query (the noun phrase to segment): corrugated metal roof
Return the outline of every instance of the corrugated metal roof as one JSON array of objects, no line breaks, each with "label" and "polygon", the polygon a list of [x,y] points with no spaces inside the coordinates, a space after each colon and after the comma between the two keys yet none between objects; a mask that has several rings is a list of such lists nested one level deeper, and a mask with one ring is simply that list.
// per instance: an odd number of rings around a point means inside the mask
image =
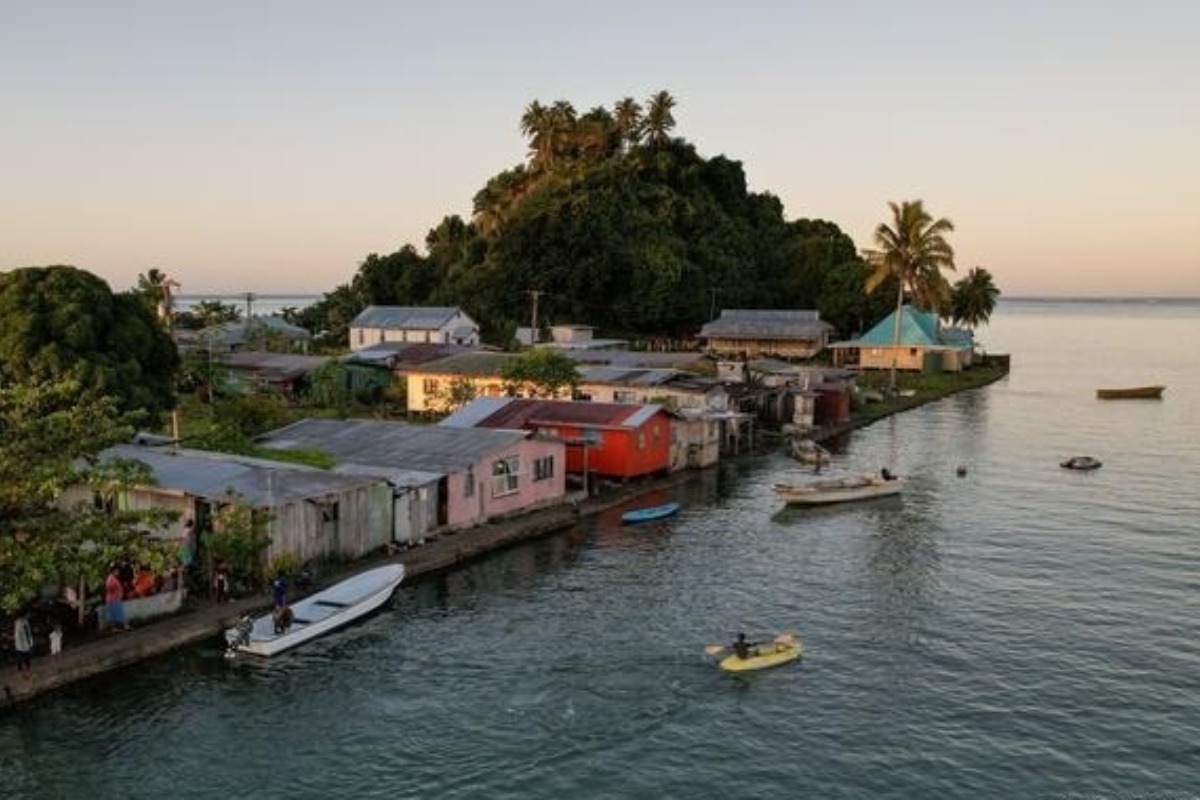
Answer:
[{"label": "corrugated metal roof", "polygon": [[613,384],[627,386],[653,386],[667,383],[675,376],[681,374],[679,370],[612,366],[592,366],[579,368],[582,383],[596,383]]},{"label": "corrugated metal roof", "polygon": [[406,423],[375,420],[306,419],[263,435],[255,440],[266,446],[281,449],[314,449],[326,453],[341,464],[359,464],[445,474],[461,471],[485,456],[508,447],[527,436],[524,431],[484,431],[435,425],[411,425]]},{"label": "corrugated metal roof", "polygon": [[513,401],[513,398],[505,397],[481,397],[470,402],[440,421],[439,425],[450,427],[473,428],[485,419],[498,411],[504,406]]},{"label": "corrugated metal roof", "polygon": [[704,325],[699,334],[699,338],[730,337],[745,337],[778,339],[811,338],[832,330],[834,326],[820,320],[819,312],[810,310],[750,310],[734,309],[722,311],[720,317]]},{"label": "corrugated metal roof", "polygon": [[355,328],[383,328],[395,330],[428,330],[440,328],[452,319],[461,310],[456,307],[417,307],[372,305],[360,312],[349,325]]},{"label": "corrugated metal roof", "polygon": [[[561,425],[607,427],[629,427],[639,425],[650,415],[661,410],[661,406],[649,404],[599,403],[513,398],[484,398],[473,401],[457,413],[464,415],[459,420],[473,420],[477,428],[518,430],[531,426]],[[465,413],[473,404],[501,399],[508,400],[488,414],[483,413],[484,409]],[[636,417],[639,422],[629,422]]]},{"label": "corrugated metal roof", "polygon": [[499,376],[505,366],[515,355],[503,353],[473,351],[458,354],[428,362],[421,367],[421,372],[433,374],[483,376]]},{"label": "corrugated metal roof", "polygon": [[[901,308],[901,328],[900,345],[907,346],[935,347],[942,344],[938,337],[938,317],[934,314],[920,311],[908,304]],[[896,312],[893,311],[858,340],[861,346],[895,346],[895,324]]]},{"label": "corrugated metal roof", "polygon": [[301,499],[317,498],[361,486],[381,483],[380,479],[367,476],[342,475],[319,469],[228,454],[184,449],[165,449],[131,445],[118,445],[100,453],[102,462],[116,458],[137,459],[151,468],[158,489],[181,491],[194,496],[212,500],[223,500],[231,490],[252,506],[269,507]]}]

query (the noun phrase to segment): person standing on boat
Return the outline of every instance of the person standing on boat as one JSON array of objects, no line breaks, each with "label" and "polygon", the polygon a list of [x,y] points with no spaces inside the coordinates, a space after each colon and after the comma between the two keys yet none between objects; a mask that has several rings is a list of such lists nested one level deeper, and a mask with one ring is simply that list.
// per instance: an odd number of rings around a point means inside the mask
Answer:
[{"label": "person standing on boat", "polygon": [[274,608],[280,609],[287,605],[287,584],[286,579],[282,571],[277,571],[271,584],[271,588]]},{"label": "person standing on boat", "polygon": [[747,642],[744,632],[739,632],[735,641],[730,647],[740,659],[747,659],[756,654],[751,648],[757,643]]}]

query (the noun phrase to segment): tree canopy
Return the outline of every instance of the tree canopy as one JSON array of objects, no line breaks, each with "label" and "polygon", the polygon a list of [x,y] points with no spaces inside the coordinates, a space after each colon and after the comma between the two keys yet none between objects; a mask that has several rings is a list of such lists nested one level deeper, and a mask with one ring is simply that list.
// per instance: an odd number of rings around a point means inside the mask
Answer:
[{"label": "tree canopy", "polygon": [[861,293],[865,269],[852,240],[830,221],[785,219],[782,203],[771,194],[750,192],[742,164],[721,155],[705,158],[675,132],[678,106],[670,92],[660,91],[641,103],[629,97],[581,113],[565,100],[529,103],[518,123],[528,142],[527,160],[494,176],[474,195],[472,219],[448,216],[426,236],[424,255],[410,244],[389,255],[367,255],[354,279],[300,314],[301,322],[315,332],[327,331],[343,340],[349,320],[368,304],[459,305],[481,323],[488,342],[507,347],[516,328],[531,321],[530,293],[537,292],[544,320],[561,323],[584,321],[614,336],[690,336],[712,317],[715,308],[815,308],[845,334],[886,313],[888,302]]},{"label": "tree canopy", "polygon": [[952,291],[949,312],[950,319],[957,324],[962,324],[973,329],[986,323],[994,310],[1000,291],[994,283],[992,276],[986,269],[974,267],[961,279],[955,283]]},{"label": "tree canopy", "polygon": [[180,359],[172,339],[156,320],[143,295],[135,293],[114,294],[103,280],[85,271],[66,266],[20,268],[0,275],[0,363],[0,382],[41,382],[73,377],[81,392],[113,397],[119,411],[145,411],[153,422],[175,405],[174,382]]}]

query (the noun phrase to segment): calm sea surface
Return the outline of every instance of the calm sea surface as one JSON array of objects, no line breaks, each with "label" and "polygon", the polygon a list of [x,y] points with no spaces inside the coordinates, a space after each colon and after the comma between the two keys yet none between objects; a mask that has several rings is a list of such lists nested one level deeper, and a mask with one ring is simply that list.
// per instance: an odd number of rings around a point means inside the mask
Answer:
[{"label": "calm sea surface", "polygon": [[[904,497],[821,510],[783,510],[769,487],[799,469],[779,452],[730,464],[670,494],[686,507],[667,527],[621,528],[618,508],[568,533],[497,555],[461,571],[402,588],[390,610],[265,665],[224,663],[217,641],[45,698],[0,721],[0,795],[20,797],[732,798],[774,796],[828,798],[1177,798],[1200,796],[1200,456],[1200,304],[1004,302],[981,337],[991,351],[1012,353],[1014,370],[1006,381],[877,423],[840,443],[838,460],[849,469],[891,466],[912,478]],[[804,661],[746,677],[725,676],[702,654],[705,643],[727,641],[738,628],[759,635],[797,629],[808,646]],[[1168,385],[1163,401],[1099,402],[1095,388],[1149,383]],[[1075,453],[1098,456],[1105,466],[1094,474],[1062,471],[1057,462]]]}]

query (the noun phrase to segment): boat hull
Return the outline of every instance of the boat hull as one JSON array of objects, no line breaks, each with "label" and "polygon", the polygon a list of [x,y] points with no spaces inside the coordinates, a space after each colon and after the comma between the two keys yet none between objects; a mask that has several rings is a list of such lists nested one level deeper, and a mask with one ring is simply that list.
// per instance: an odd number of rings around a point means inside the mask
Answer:
[{"label": "boat hull", "polygon": [[735,654],[729,655],[720,661],[719,665],[722,670],[729,672],[746,672],[772,668],[788,663],[797,659],[802,655],[803,649],[801,642],[796,637],[781,637],[774,642],[759,646],[759,654],[743,659]]},{"label": "boat hull", "polygon": [[291,605],[294,620],[286,632],[276,634],[273,614],[267,613],[255,618],[246,634],[236,627],[226,631],[230,655],[242,653],[263,657],[271,657],[344,626],[376,610],[390,598],[403,579],[404,567],[397,564],[381,567],[361,573]]},{"label": "boat hull", "polygon": [[872,475],[864,475],[859,477],[822,481],[818,481],[802,484],[776,484],[774,488],[776,494],[788,504],[797,505],[820,505],[856,501],[896,495],[903,490],[906,479],[898,477],[887,479]]},{"label": "boat hull", "polygon": [[668,503],[662,505],[634,510],[622,514],[622,523],[627,524],[635,524],[663,519],[672,516],[677,513],[680,507],[679,503]]},{"label": "boat hull", "polygon": [[1165,390],[1165,386],[1146,386],[1117,389],[1099,389],[1096,394],[1098,399],[1160,399]]}]

